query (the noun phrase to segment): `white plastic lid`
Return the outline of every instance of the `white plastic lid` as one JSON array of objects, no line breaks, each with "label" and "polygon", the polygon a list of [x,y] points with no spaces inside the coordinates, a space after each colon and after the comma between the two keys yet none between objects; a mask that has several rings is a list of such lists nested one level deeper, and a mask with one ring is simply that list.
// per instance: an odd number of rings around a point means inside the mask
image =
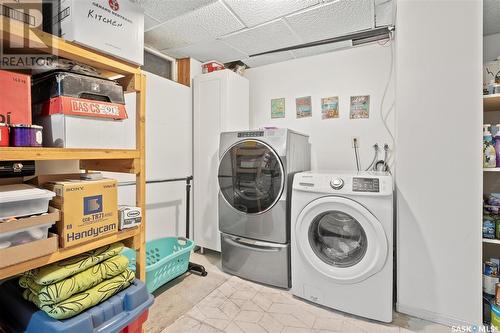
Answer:
[{"label": "white plastic lid", "polygon": [[57,195],[53,192],[48,190],[37,188],[33,186],[25,184],[14,184],[10,185],[6,185],[0,186],[0,203],[38,199],[50,199]]}]

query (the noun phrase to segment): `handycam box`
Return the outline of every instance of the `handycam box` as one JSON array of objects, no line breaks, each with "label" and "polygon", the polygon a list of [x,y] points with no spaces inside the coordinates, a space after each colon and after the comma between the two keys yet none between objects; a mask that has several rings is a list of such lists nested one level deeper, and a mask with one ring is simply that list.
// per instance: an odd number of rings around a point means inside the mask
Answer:
[{"label": "handycam box", "polygon": [[60,237],[60,245],[62,248],[93,241],[98,238],[118,232],[117,182],[113,179],[104,179],[102,180],[89,181],[71,180],[54,181],[45,184],[44,187],[53,191],[56,195],[51,205],[61,210],[61,221],[56,224],[58,233]]}]

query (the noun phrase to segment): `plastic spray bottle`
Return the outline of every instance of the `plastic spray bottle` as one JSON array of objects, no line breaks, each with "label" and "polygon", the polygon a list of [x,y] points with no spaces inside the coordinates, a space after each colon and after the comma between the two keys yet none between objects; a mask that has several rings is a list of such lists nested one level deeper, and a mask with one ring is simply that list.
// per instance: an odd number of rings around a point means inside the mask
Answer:
[{"label": "plastic spray bottle", "polygon": [[[497,165],[496,153],[495,148],[493,142],[493,138],[489,129],[491,126],[491,124],[484,124],[483,127],[483,168],[495,168]],[[500,149],[500,135],[499,137],[499,151]]]}]

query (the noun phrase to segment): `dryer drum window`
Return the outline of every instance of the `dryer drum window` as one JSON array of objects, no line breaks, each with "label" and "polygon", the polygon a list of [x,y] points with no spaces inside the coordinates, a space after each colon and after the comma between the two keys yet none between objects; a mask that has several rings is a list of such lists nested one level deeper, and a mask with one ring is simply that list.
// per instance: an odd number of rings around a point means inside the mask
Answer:
[{"label": "dryer drum window", "polygon": [[309,242],[315,254],[324,262],[330,265],[343,268],[353,266],[360,262],[366,253],[367,249],[367,238],[364,230],[360,223],[350,215],[340,211],[327,211],[319,215],[314,219],[309,228],[308,235]]},{"label": "dryer drum window", "polygon": [[241,212],[249,214],[257,214],[262,213],[272,208],[279,199],[282,193],[284,184],[283,169],[281,162],[274,150],[262,142],[255,140],[244,140],[230,147],[224,155],[220,162],[218,178],[220,190],[225,199],[232,207]]}]

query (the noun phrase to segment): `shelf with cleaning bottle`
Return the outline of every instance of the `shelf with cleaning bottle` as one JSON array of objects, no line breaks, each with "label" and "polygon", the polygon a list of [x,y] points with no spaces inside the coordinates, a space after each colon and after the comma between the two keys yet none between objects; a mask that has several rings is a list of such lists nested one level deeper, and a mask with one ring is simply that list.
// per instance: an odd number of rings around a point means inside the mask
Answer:
[{"label": "shelf with cleaning bottle", "polygon": [[493,126],[490,124],[484,124],[483,127],[483,170],[489,170],[500,169],[500,124]]},{"label": "shelf with cleaning bottle", "polygon": [[500,93],[496,93],[498,94],[484,95],[483,98],[483,109],[485,112],[496,111],[500,111]]}]

